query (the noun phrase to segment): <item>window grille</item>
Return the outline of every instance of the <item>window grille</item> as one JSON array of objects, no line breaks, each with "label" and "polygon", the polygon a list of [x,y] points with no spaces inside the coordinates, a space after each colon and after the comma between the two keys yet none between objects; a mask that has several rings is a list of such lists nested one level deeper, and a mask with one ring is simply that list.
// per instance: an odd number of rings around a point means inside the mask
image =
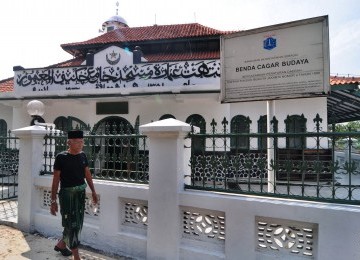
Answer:
[{"label": "window grille", "polygon": [[[246,117],[242,115],[237,115],[232,118],[230,128],[231,133],[250,133],[250,127],[251,121],[249,117]],[[248,150],[249,148],[250,143],[249,141],[249,137],[239,136],[235,137],[231,137],[231,149],[237,149],[235,150],[244,149]]]},{"label": "window grille", "polygon": [[[299,115],[295,115],[287,116],[286,121],[285,119],[286,129],[286,133],[305,133],[306,131],[306,123],[307,119],[305,118],[303,114],[301,116]],[[300,137],[295,136],[293,137],[287,137],[286,140],[286,147],[288,148],[297,149],[301,149],[305,147],[306,147],[306,140],[305,138],[300,136]]]}]

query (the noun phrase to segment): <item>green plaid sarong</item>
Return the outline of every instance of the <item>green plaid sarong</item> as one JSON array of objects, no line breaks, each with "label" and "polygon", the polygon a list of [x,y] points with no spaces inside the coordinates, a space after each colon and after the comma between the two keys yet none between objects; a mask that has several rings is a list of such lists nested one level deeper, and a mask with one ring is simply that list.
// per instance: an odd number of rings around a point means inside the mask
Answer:
[{"label": "green plaid sarong", "polygon": [[79,237],[82,229],[84,217],[85,203],[85,196],[86,198],[85,190],[88,185],[84,184],[82,185],[73,187],[65,188],[61,188],[59,192],[60,211],[62,218],[62,225],[64,229],[63,234],[63,239],[67,246],[71,249],[77,248],[80,243]]}]

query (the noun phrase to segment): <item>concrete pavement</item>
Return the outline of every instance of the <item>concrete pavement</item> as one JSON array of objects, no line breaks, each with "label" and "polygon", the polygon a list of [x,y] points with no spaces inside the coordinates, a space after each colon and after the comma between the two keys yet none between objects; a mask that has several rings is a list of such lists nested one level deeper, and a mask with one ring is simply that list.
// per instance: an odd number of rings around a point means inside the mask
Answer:
[{"label": "concrete pavement", "polygon": [[[44,237],[39,234],[31,234],[23,232],[17,229],[17,207],[18,203],[17,200],[2,200],[0,203],[0,259],[11,260],[20,260],[24,259],[41,260],[56,260],[73,259],[70,257],[65,257],[53,250],[57,240],[56,238],[48,238]],[[86,260],[131,260],[131,258],[115,255],[108,254],[82,245],[79,249],[81,259]]]}]

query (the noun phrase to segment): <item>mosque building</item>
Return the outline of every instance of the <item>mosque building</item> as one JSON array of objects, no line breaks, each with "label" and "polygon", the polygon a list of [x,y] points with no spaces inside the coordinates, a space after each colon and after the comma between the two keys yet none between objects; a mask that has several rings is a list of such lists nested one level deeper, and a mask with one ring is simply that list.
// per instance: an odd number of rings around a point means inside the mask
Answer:
[{"label": "mosque building", "polygon": [[[241,132],[266,132],[267,101],[263,100],[253,100],[246,102],[222,102],[221,93],[221,38],[234,32],[218,30],[196,23],[132,27],[120,15],[114,15],[102,24],[101,35],[81,42],[66,43],[61,45],[62,50],[72,55],[72,59],[46,67],[29,69],[14,65],[14,77],[0,81],[0,134],[5,136],[8,130],[19,128],[30,125],[31,119],[27,111],[27,104],[33,100],[40,100],[45,105],[45,114],[39,115],[43,121],[55,124],[56,128],[66,131],[71,128],[92,129],[96,132],[103,132],[106,125],[126,125],[131,133],[135,131],[136,126],[167,118],[173,118],[199,126],[202,132],[210,132],[212,121],[217,122],[219,130],[225,117],[228,122],[229,130]],[[327,129],[328,124],[356,120],[360,118],[359,101],[355,94],[360,78],[331,76],[330,81],[332,92],[304,98],[274,100],[274,111],[280,132],[291,131],[314,131],[316,123],[312,120],[318,116],[322,119],[321,124],[322,129]],[[248,68],[240,67],[243,71]]]}]

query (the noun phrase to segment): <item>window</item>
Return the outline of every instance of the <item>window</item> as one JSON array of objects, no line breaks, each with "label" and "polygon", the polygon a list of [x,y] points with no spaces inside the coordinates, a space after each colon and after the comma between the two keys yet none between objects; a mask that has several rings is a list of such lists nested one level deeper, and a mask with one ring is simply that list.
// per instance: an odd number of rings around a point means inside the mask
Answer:
[{"label": "window", "polygon": [[61,130],[61,131],[65,131],[67,132],[69,128],[68,125],[68,119],[65,117],[61,116],[59,117],[54,120],[55,128]]},{"label": "window", "polygon": [[[206,124],[205,120],[201,115],[197,114],[192,114],[186,119],[186,123],[190,124],[190,125],[199,127],[200,129],[200,134],[205,134],[206,132]],[[191,140],[195,143],[192,143],[192,148],[194,153],[196,154],[203,153],[205,150],[205,138],[203,137],[196,137]]]},{"label": "window", "polygon": [[208,43],[209,47],[210,52],[211,51],[215,51],[219,49],[220,48],[219,43],[218,41],[209,41]]},{"label": "window", "polygon": [[115,116],[111,116],[105,118],[101,120],[96,124],[95,125],[93,131],[97,134],[99,135],[104,134],[111,134],[109,135],[116,134],[121,134],[125,133],[126,134],[130,134],[134,133],[134,129],[132,125],[124,118]]},{"label": "window", "polygon": [[5,120],[1,119],[0,120],[0,150],[2,150],[6,148],[6,144],[7,130],[7,124]]},{"label": "window", "polygon": [[207,49],[208,47],[208,46],[207,42],[203,41],[199,41],[201,42],[197,42],[196,45],[196,50],[199,51],[203,51]]},{"label": "window", "polygon": [[[258,121],[258,133],[267,133],[267,116],[265,115],[262,116],[261,115]],[[263,150],[267,149],[267,137],[259,137],[258,140],[258,148],[259,150]]]},{"label": "window", "polygon": [[[91,144],[93,151],[92,153],[94,157],[92,158],[94,170],[96,174],[103,171],[107,174],[118,174],[134,170],[134,164],[132,163],[134,154],[138,146],[136,139],[128,135],[135,132],[133,127],[125,118],[114,116],[110,116],[101,120],[94,126],[93,131],[95,134],[95,138],[91,139]],[[96,135],[100,135],[100,137],[96,137]]]},{"label": "window", "polygon": [[[285,121],[286,127],[286,133],[305,133],[306,131],[306,123],[307,119],[305,118],[303,114],[301,116],[297,115],[292,115],[287,117]],[[305,137],[298,137],[294,136],[296,137],[287,137],[286,140],[286,147],[288,148],[301,149],[306,147],[306,141]]]},{"label": "window", "polygon": [[5,120],[1,119],[0,120],[0,136],[2,137],[6,137],[7,135],[7,124]]},{"label": "window", "polygon": [[60,130],[66,133],[70,130],[77,129],[85,130],[89,128],[83,121],[77,118],[69,116],[69,117],[60,116],[54,120],[55,128]]},{"label": "window", "polygon": [[174,116],[170,114],[166,114],[162,115],[159,119],[160,120],[168,119],[171,118],[176,119],[175,116]]},{"label": "window", "polygon": [[[246,117],[242,115],[238,115],[233,117],[231,121],[230,128],[231,133],[249,133],[250,131],[250,127],[251,121],[249,117]],[[249,149],[250,142],[249,141],[249,137],[238,136],[236,137],[232,137],[231,140],[231,149]]]},{"label": "window", "polygon": [[184,51],[185,47],[184,49],[184,43],[175,43],[174,46],[174,50],[177,52]]}]

